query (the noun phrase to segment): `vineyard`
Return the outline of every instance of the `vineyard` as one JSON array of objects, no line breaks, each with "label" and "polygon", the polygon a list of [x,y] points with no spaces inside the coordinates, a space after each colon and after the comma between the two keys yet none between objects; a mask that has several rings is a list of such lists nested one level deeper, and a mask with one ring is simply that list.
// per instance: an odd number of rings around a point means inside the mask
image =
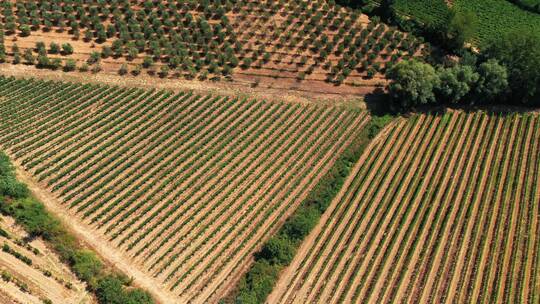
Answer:
[{"label": "vineyard", "polygon": [[57,197],[66,210],[150,278],[165,291],[184,301],[203,302],[214,301],[230,288],[249,264],[253,253],[280,226],[368,121],[368,116],[364,112],[347,111],[333,107],[271,102],[178,92],[8,78],[2,77],[0,81],[0,145],[30,174]]},{"label": "vineyard", "polygon": [[474,12],[478,19],[478,39],[481,45],[491,42],[505,33],[521,31],[526,32],[540,32],[540,14],[531,12],[523,9],[516,5],[506,0],[458,0],[454,2],[456,9]]},{"label": "vineyard", "polygon": [[268,303],[537,303],[540,299],[540,224],[539,220],[540,182],[540,117],[536,114],[504,114],[451,111],[443,115],[419,115],[397,121],[372,143],[356,165],[352,174],[315,229],[305,241],[291,264],[284,272]]},{"label": "vineyard", "polygon": [[302,83],[308,86],[325,86],[330,88],[344,84],[357,87],[372,87],[381,82],[387,66],[400,60],[420,55],[423,41],[352,10],[335,5],[333,1],[302,1],[298,0],[276,1],[229,0],[215,1],[145,1],[133,0],[111,1],[4,1],[0,10],[5,36],[4,43],[9,62],[16,64],[33,64],[45,68],[99,72],[106,71],[114,73],[138,75],[142,73],[170,78],[228,80],[253,83],[254,79],[262,84],[296,86]]},{"label": "vineyard", "polygon": [[83,283],[78,280],[51,250],[47,248],[44,242],[39,239],[34,239],[29,242],[25,241],[29,237],[10,217],[0,216],[0,240],[2,248],[0,255],[0,299],[0,303],[20,303],[43,304],[48,300],[54,303],[65,303],[74,304],[93,303],[91,296],[86,291]]},{"label": "vineyard", "polygon": [[449,12],[447,2],[444,0],[397,0],[393,5],[393,7],[397,12],[408,15],[412,16],[422,22],[427,24],[434,25],[438,25],[448,19],[448,14]]}]

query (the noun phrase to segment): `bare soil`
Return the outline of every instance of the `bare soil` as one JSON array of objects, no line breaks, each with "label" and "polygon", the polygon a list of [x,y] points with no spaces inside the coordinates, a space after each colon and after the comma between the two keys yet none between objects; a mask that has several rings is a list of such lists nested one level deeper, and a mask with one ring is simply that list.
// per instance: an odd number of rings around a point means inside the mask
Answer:
[{"label": "bare soil", "polygon": [[[0,216],[0,227],[11,235],[11,239],[1,238],[2,244],[7,244],[13,250],[32,260],[32,265],[28,265],[7,252],[0,252],[0,271],[9,274],[12,278],[11,282],[6,282],[2,280],[0,287],[1,292],[8,298],[15,302],[28,303],[42,303],[41,299],[49,299],[56,303],[77,304],[96,303],[91,293],[87,292],[85,284],[78,280],[65,264],[61,262],[56,254],[40,239],[35,239],[27,241],[28,236],[10,217]],[[25,284],[29,287],[27,291],[22,290],[17,284]],[[45,274],[46,271],[50,272],[50,276]]]}]

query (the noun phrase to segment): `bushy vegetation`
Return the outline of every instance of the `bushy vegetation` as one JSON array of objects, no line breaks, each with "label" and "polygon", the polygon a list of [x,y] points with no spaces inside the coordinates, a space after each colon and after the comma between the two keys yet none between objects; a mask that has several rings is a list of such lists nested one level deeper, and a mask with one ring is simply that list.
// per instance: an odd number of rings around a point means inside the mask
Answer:
[{"label": "bushy vegetation", "polygon": [[320,218],[340,189],[354,164],[368,144],[384,126],[392,120],[392,116],[373,117],[368,125],[339,159],[328,174],[319,182],[309,195],[282,227],[277,234],[264,244],[262,248],[255,256],[255,262],[240,282],[236,296],[236,303],[263,303],[277,281],[279,272],[293,260],[296,250],[304,239],[317,224]]},{"label": "bushy vegetation", "polygon": [[540,32],[519,32],[511,32],[503,35],[501,39],[494,39],[487,48],[485,52],[485,56],[499,60],[508,70],[508,79],[510,87],[510,91],[508,95],[508,101],[536,106],[540,105]]},{"label": "bushy vegetation", "polygon": [[416,61],[401,62],[388,71],[387,76],[390,81],[388,89],[395,106],[405,109],[415,106],[427,104],[462,104],[481,103],[485,104],[502,103],[514,105],[536,106],[540,105],[540,51],[540,37],[537,33],[517,32],[511,32],[496,40],[486,47],[485,51],[478,56],[472,53],[465,53],[460,62],[450,63],[448,67],[440,65],[436,68],[429,64]]},{"label": "bushy vegetation", "polygon": [[[0,211],[6,215],[13,217],[32,237],[40,237],[49,242],[61,259],[69,265],[78,278],[86,282],[89,289],[95,293],[100,303],[106,304],[119,303],[128,303],[135,304],[154,303],[149,294],[139,289],[127,288],[129,284],[129,279],[119,276],[103,265],[101,261],[94,253],[83,248],[69,233],[62,225],[60,221],[48,213],[44,206],[34,198],[30,196],[26,186],[16,180],[13,167],[5,153],[0,153],[0,184],[9,186],[8,191],[2,190],[0,201]],[[18,254],[4,244],[3,250],[12,254]],[[21,260],[30,265],[32,261],[22,256]]]},{"label": "bushy vegetation", "polygon": [[0,154],[0,196],[5,196],[17,199],[26,197],[29,192],[25,185],[17,181],[14,173],[14,169],[10,162],[8,157],[4,154]]}]

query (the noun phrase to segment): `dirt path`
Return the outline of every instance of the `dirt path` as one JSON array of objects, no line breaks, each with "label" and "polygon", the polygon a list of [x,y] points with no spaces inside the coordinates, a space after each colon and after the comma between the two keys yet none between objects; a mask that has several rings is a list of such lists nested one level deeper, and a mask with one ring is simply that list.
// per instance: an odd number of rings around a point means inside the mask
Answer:
[{"label": "dirt path", "polygon": [[[33,264],[29,265],[7,252],[0,251],[0,270],[9,274],[12,278],[11,283],[1,280],[0,289],[20,300],[23,294],[28,295],[28,298],[22,302],[28,303],[33,302],[33,297],[46,299],[50,299],[55,303],[78,304],[83,304],[94,303],[93,295],[86,291],[86,286],[83,282],[79,281],[71,271],[47,245],[44,241],[38,238],[26,241],[28,234],[19,226],[15,222],[11,217],[0,216],[0,227],[9,234],[8,239],[1,235],[0,242],[7,245],[14,251],[23,255],[31,260]],[[27,291],[21,293],[20,288],[16,287],[17,283],[27,284]],[[66,287],[68,283],[72,286],[70,288]],[[13,289],[14,285],[17,292]]]},{"label": "dirt path", "polygon": [[20,164],[14,160],[18,179],[27,184],[29,188],[35,196],[38,199],[45,205],[47,209],[57,216],[74,235],[102,257],[105,262],[113,266],[128,276],[133,278],[135,285],[141,287],[150,292],[158,303],[175,303],[177,298],[161,289],[160,284],[143,273],[131,265],[125,257],[109,246],[105,240],[102,240],[87,227],[73,220],[73,216],[66,212],[61,204],[48,192],[42,189],[36,181],[28,174],[22,170]]},{"label": "dirt path", "polygon": [[273,87],[275,88],[252,87],[251,83],[245,84],[177,79],[161,79],[154,77],[140,75],[136,77],[114,75],[102,73],[95,74],[85,73],[66,73],[36,68],[32,66],[5,64],[0,64],[0,75],[27,78],[30,74],[32,77],[49,80],[116,85],[139,88],[145,88],[168,89],[176,91],[183,90],[188,90],[203,94],[212,93],[218,95],[247,97],[271,101],[290,102],[305,104],[329,104],[355,108],[366,109],[363,97],[368,93],[373,91],[373,87],[369,87],[369,90],[362,88],[355,88],[359,93],[325,91],[315,87],[309,90]]}]

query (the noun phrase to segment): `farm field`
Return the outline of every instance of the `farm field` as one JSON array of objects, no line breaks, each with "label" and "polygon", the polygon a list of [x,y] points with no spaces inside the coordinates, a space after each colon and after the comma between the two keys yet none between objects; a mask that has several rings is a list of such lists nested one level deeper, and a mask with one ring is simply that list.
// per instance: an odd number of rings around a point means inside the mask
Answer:
[{"label": "farm field", "polygon": [[1,276],[0,293],[0,303],[15,303],[42,304],[44,300],[49,300],[53,303],[64,303],[74,304],[95,303],[94,299],[85,289],[85,284],[78,280],[65,264],[60,261],[59,257],[50,250],[41,239],[33,239],[29,242],[25,241],[29,236],[10,217],[0,216],[0,243],[2,247],[0,254],[0,272]]},{"label": "farm field", "polygon": [[439,24],[442,20],[446,20],[446,17],[448,13],[448,6],[446,0],[398,0],[393,3],[393,8],[399,12],[408,15],[413,16],[422,22],[430,24]]},{"label": "farm field", "polygon": [[369,120],[367,113],[331,107],[272,102],[178,92],[0,77],[0,146],[45,189],[53,194],[72,217],[147,276],[159,288],[182,302],[215,302],[232,287],[250,263],[253,253],[275,231],[329,169],[336,159]]},{"label": "farm field", "polygon": [[[521,31],[528,32],[540,32],[540,14],[522,8],[508,0],[456,0],[451,2],[452,7],[459,11],[466,11],[474,13],[477,18],[477,26],[476,43],[481,47],[500,37],[505,33]],[[411,1],[405,0],[397,0],[393,6],[397,11],[407,15],[413,16],[419,20],[426,23],[437,24],[440,20],[445,18],[446,14],[447,1],[441,0],[415,0]]]},{"label": "farm field", "polygon": [[478,20],[478,40],[480,45],[484,45],[506,33],[514,31],[535,32],[540,32],[540,14],[531,12],[523,9],[516,5],[506,0],[456,0],[453,5],[459,10],[466,10],[476,13]]},{"label": "farm field", "polygon": [[538,114],[514,114],[450,111],[445,114],[417,114],[408,119],[399,119],[385,130],[368,148],[317,226],[302,245],[290,266],[284,270],[276,287],[268,299],[269,303],[537,303],[540,299],[540,224],[539,220],[540,180],[540,118]]},{"label": "farm field", "polygon": [[[384,74],[387,64],[420,55],[423,41],[375,21],[357,12],[334,5],[332,1],[257,1],[249,0],[204,2],[192,1],[154,1],[124,0],[111,5],[108,1],[87,1],[83,4],[69,1],[35,2],[4,1],[0,11],[5,31],[4,44],[10,63],[39,65],[50,68],[72,70],[86,65],[86,71],[131,74],[177,79],[226,80],[253,85],[296,90],[318,90],[328,92],[366,93],[385,83]],[[72,47],[64,50],[63,44],[68,44]],[[69,61],[76,66],[67,67]]]}]

